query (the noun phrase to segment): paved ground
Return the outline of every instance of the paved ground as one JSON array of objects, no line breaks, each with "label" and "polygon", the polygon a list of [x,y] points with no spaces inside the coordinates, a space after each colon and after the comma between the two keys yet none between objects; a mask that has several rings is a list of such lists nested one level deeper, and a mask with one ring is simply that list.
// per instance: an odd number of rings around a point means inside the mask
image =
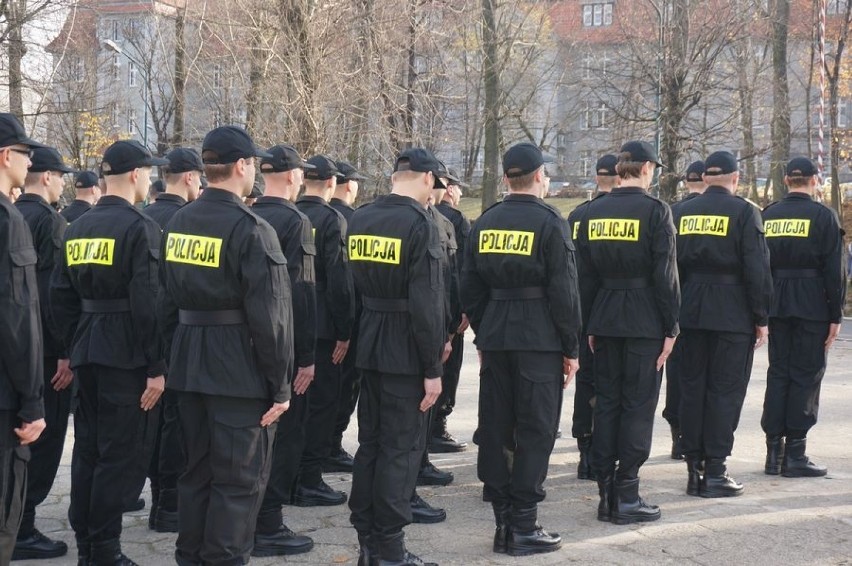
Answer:
[{"label": "paved ground", "polygon": [[[446,507],[449,517],[443,525],[413,525],[407,529],[408,547],[419,555],[443,564],[566,564],[571,562],[601,564],[740,564],[757,565],[852,564],[852,343],[852,322],[847,322],[848,329],[832,354],[822,393],[821,420],[808,442],[811,458],[830,468],[827,479],[788,479],[763,475],[764,441],[759,425],[766,370],[766,348],[758,353],[734,453],[728,462],[731,474],[746,485],[745,496],[729,500],[709,500],[685,496],[685,464],[668,459],[670,444],[667,423],[658,417],[651,457],[641,472],[643,497],[662,507],[663,520],[642,526],[616,526],[596,521],[596,484],[575,479],[577,452],[572,438],[558,439],[551,461],[546,500],[541,506],[540,520],[547,528],[561,533],[565,544],[558,553],[515,559],[490,552],[493,527],[490,506],[480,501],[481,486],[476,477],[476,446],[459,455],[435,455],[433,462],[456,473],[456,482],[447,488],[420,488],[420,493],[434,505]],[[358,546],[345,507],[304,509],[285,507],[288,526],[314,538],[317,545],[312,553],[284,559],[255,559],[252,564],[267,565],[289,562],[307,564],[355,564]],[[147,511],[124,515],[123,548],[130,557],[144,565],[173,564],[174,536],[147,531]],[[74,539],[66,518],[70,477],[70,450],[74,434],[71,430],[58,482],[46,503],[39,509],[38,528],[71,544]],[[451,417],[451,431],[469,441],[475,427],[478,384],[476,353],[469,345],[466,354],[457,412]],[[351,477],[344,473],[325,476],[331,485],[347,490]],[[562,428],[570,434],[572,387],[567,392]],[[18,564],[75,564],[73,552],[63,559]],[[356,447],[355,431],[349,430],[344,443],[353,453]]]}]

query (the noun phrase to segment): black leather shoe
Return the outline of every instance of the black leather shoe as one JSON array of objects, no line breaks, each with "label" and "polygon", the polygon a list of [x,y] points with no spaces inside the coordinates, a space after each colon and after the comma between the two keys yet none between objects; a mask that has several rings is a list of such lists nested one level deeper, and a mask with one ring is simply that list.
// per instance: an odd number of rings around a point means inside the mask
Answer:
[{"label": "black leather shoe", "polygon": [[305,486],[300,484],[296,488],[293,498],[293,504],[300,507],[325,506],[335,506],[345,504],[348,498],[345,492],[334,490],[322,480],[317,486]]},{"label": "black leather shoe", "polygon": [[128,505],[123,511],[125,513],[142,511],[145,507],[145,499],[139,498],[134,502]]},{"label": "black leather shoe", "polygon": [[439,523],[445,521],[447,517],[445,510],[438,508],[434,508],[427,503],[415,492],[411,500],[412,523],[421,524],[430,524]]},{"label": "black leather shoe", "polygon": [[373,563],[379,566],[438,566],[438,563],[429,562],[425,562],[417,556],[408,551],[405,551],[404,556],[402,560],[390,560],[380,559]]},{"label": "black leather shoe", "polygon": [[458,440],[448,432],[445,430],[439,435],[433,435],[430,439],[428,446],[429,453],[453,453],[462,452],[466,450],[468,446],[467,443]]},{"label": "black leather shoe", "polygon": [[620,525],[630,524],[638,522],[652,522],[661,518],[661,512],[658,506],[647,504],[639,495],[639,478],[617,480],[615,486],[615,500],[612,512],[612,523]]},{"label": "black leather shoe", "polygon": [[713,498],[732,497],[742,495],[744,491],[743,485],[739,483],[728,475],[724,459],[715,459],[707,458],[705,462],[705,473],[701,485],[701,497],[708,498]]},{"label": "black leather shoe", "polygon": [[293,555],[306,553],[312,550],[314,543],[310,537],[298,535],[286,526],[282,524],[277,532],[269,534],[256,533],[254,547],[251,553],[253,557],[263,557],[289,555]]},{"label": "black leather shoe", "polygon": [[614,479],[612,475],[598,480],[599,494],[599,502],[597,514],[597,520],[604,522],[610,522],[612,517],[612,512],[614,505]]},{"label": "black leather shoe", "polygon": [[767,455],[766,456],[764,473],[768,475],[779,475],[781,472],[782,462],[784,458],[784,439],[780,436],[766,436]]},{"label": "black leather shoe", "polygon": [[68,551],[68,547],[66,543],[62,541],[56,541],[49,538],[35,528],[29,535],[23,538],[18,538],[15,544],[12,559],[13,561],[31,559],[47,559],[60,557],[66,555]]},{"label": "black leather shoe", "polygon": [[91,564],[94,566],[140,566],[122,553],[121,550],[119,539],[112,539],[110,540],[92,543],[91,550]]},{"label": "black leather shoe", "polygon": [[681,430],[677,427],[671,426],[672,447],[671,450],[671,459],[682,460],[684,457],[681,446]]},{"label": "black leather shoe", "polygon": [[577,471],[577,475],[578,479],[587,480],[593,480],[595,479],[591,469],[590,458],[590,453],[592,441],[592,436],[584,436],[577,439],[577,442],[579,454],[579,461]]},{"label": "black leather shoe", "polygon": [[350,473],[353,471],[354,457],[341,447],[339,447],[323,462],[322,469],[324,473]]},{"label": "black leather shoe", "polygon": [[692,496],[699,496],[701,491],[702,478],[700,470],[701,464],[699,459],[686,457],[686,462],[688,470],[688,480],[686,494]]},{"label": "black leather shoe", "polygon": [[164,509],[162,507],[158,507],[153,522],[153,530],[160,533],[178,533],[178,512]]},{"label": "black leather shoe", "polygon": [[810,461],[806,453],[806,439],[788,439],[786,441],[784,457],[781,469],[781,474],[785,477],[791,478],[802,477],[821,477],[827,475],[827,468],[817,465]]},{"label": "black leather shoe", "polygon": [[510,527],[509,532],[507,548],[507,553],[512,556],[525,556],[535,554],[552,552],[561,548],[561,537],[556,533],[549,533],[537,524],[535,529],[530,531],[518,531]]},{"label": "black leather shoe", "polygon": [[418,474],[416,485],[421,486],[445,486],[450,484],[454,479],[454,475],[450,472],[445,472],[438,469],[430,462],[426,466],[422,466]]}]

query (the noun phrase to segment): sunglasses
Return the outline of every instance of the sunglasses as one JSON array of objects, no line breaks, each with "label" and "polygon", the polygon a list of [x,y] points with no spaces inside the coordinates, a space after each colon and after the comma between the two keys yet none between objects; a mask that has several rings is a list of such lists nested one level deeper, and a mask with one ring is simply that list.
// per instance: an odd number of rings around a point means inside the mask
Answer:
[{"label": "sunglasses", "polygon": [[33,158],[34,150],[32,149],[28,149],[10,148],[6,148],[11,151],[24,155],[25,155],[29,158]]}]

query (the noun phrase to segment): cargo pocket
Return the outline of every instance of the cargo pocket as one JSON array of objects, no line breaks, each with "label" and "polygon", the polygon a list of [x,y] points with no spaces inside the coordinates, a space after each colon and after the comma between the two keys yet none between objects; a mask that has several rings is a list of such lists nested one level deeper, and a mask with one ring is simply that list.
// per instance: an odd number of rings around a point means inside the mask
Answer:
[{"label": "cargo pocket", "polygon": [[286,267],[287,263],[284,254],[279,250],[267,250],[266,254],[269,262],[270,275],[272,284],[272,289],[274,298],[279,299],[285,298],[288,294],[284,291],[285,285],[289,280]]},{"label": "cargo pocket", "polygon": [[0,530],[10,532],[16,530],[21,521],[27,484],[27,464],[30,459],[30,448],[26,446],[18,446],[9,450],[8,460],[4,462],[4,469],[0,471],[3,475],[3,486],[6,491],[0,494],[2,505],[0,509]]},{"label": "cargo pocket", "polygon": [[443,275],[442,262],[444,254],[443,251],[440,247],[430,247],[428,250],[430,274],[430,285],[433,290],[438,290],[442,288],[443,284]]},{"label": "cargo pocket", "polygon": [[19,305],[28,305],[35,301],[37,297],[37,292],[35,268],[37,261],[37,256],[35,252],[32,248],[21,248],[9,251],[12,264],[13,294],[14,301]]},{"label": "cargo pocket", "polygon": [[160,259],[160,249],[149,249],[148,261],[149,275],[149,283],[155,295],[159,292],[158,268]]},{"label": "cargo pocket", "polygon": [[302,262],[303,280],[315,282],[316,278],[315,269],[316,245],[312,242],[302,242],[301,246],[303,257]]},{"label": "cargo pocket", "polygon": [[656,403],[659,393],[662,372],[656,370],[656,362],[662,350],[663,342],[655,340],[642,340],[633,342],[628,341],[626,348],[625,364],[623,368],[625,379],[622,391],[622,403],[634,407],[642,406],[650,402]]},{"label": "cargo pocket", "polygon": [[262,414],[255,411],[238,410],[236,411],[218,411],[212,414],[217,427],[211,434],[211,440],[213,456],[213,467],[219,469],[223,477],[216,479],[228,484],[250,489],[254,488],[261,478],[264,463],[269,455],[270,446],[274,436],[266,433],[259,424]]}]

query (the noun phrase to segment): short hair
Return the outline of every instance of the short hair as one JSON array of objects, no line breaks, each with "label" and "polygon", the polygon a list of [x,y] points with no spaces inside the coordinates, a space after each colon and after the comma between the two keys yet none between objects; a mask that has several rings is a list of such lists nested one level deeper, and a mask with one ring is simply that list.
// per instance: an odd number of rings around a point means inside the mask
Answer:
[{"label": "short hair", "polygon": [[183,177],[187,172],[176,173],[172,173],[166,172],[163,176],[166,185],[173,185],[177,184],[181,182]]},{"label": "short hair", "polygon": [[305,188],[310,189],[325,189],[328,179],[323,180],[311,179],[304,179],[303,183],[304,183]]},{"label": "short hair", "polygon": [[506,177],[509,188],[514,191],[521,190],[526,190],[532,187],[534,183],[535,175],[542,168],[538,168],[532,172],[516,177]]},{"label": "short hair", "polygon": [[[421,172],[404,169],[405,170],[398,170],[393,173],[391,178],[392,182],[407,182],[412,181],[418,178],[426,173]],[[400,162],[404,161],[401,158]]]},{"label": "short hair", "polygon": [[209,183],[215,183],[227,180],[234,174],[235,163],[229,163],[225,164],[204,164],[205,174]]},{"label": "short hair", "polygon": [[[723,182],[733,182],[733,177],[739,173],[735,172],[723,174],[710,174],[705,171],[704,177],[708,179],[713,179],[716,183]],[[706,181],[705,179],[705,183],[710,184]]]},{"label": "short hair", "polygon": [[619,154],[616,166],[616,172],[621,179],[634,178],[640,177],[642,169],[646,162],[642,161],[643,162],[632,161],[632,156],[630,152],[624,152]]},{"label": "short hair", "polygon": [[794,177],[786,176],[785,181],[786,185],[790,188],[803,188],[808,187],[810,183],[813,176],[792,176]]},{"label": "short hair", "polygon": [[24,187],[35,184],[40,182],[40,179],[44,172],[28,172],[25,178]]},{"label": "short hair", "polygon": [[610,175],[596,175],[596,183],[600,186],[611,188],[616,186],[618,177]]}]

